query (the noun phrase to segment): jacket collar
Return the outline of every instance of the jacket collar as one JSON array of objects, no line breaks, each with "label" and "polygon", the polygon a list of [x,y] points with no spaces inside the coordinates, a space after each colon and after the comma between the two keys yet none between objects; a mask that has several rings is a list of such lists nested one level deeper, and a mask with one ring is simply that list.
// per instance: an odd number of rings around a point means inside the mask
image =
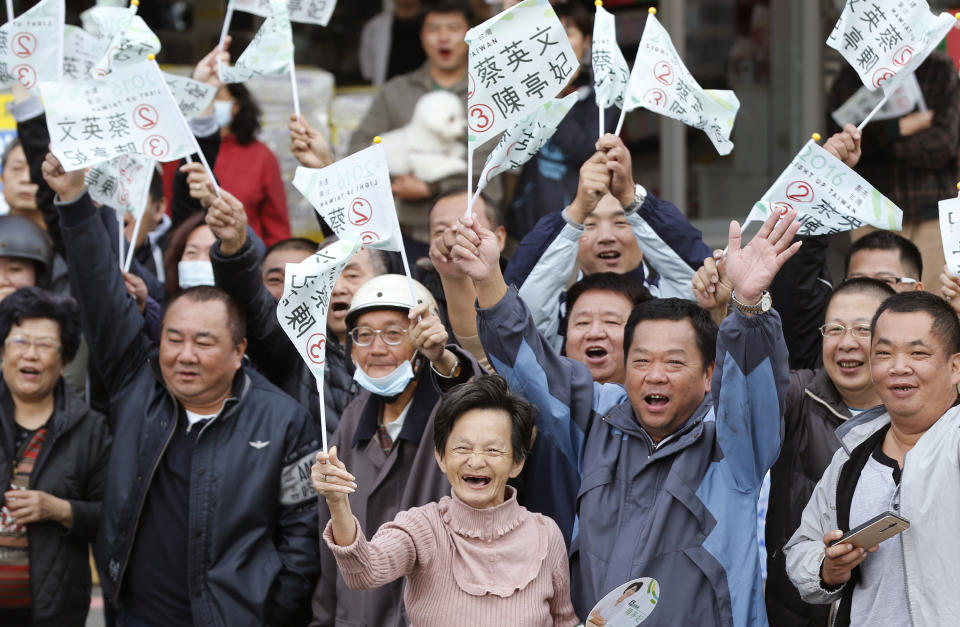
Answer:
[{"label": "jacket collar", "polygon": [[[429,92],[435,89],[436,85],[430,73],[429,62],[427,61],[417,69],[409,73],[410,82],[413,84],[422,88]],[[467,92],[467,74],[465,70],[462,80],[450,87],[445,89],[459,96],[465,96]]]},{"label": "jacket collar", "polygon": [[640,438],[646,442],[652,451],[674,451],[685,448],[700,438],[702,434],[704,420],[712,409],[712,400],[709,395],[705,395],[704,399],[687,420],[658,445],[654,443],[653,439],[641,425],[634,412],[629,400],[614,407],[603,419],[612,427],[634,437]]},{"label": "jacket collar", "polygon": [[850,420],[852,414],[824,368],[816,370],[813,378],[804,390],[805,394],[813,400],[823,406],[829,412],[842,421]]},{"label": "jacket collar", "polygon": [[[54,411],[46,426],[51,439],[72,428],[89,410],[66,386],[62,376],[54,387]],[[12,443],[15,409],[14,402],[10,391],[5,382],[0,375],[0,413],[4,418],[2,427],[4,435],[8,435]]]},{"label": "jacket collar", "polygon": [[[439,399],[439,394],[432,383],[429,364],[425,364],[416,380],[417,385],[402,427],[397,439],[404,439],[417,445],[421,441],[425,427]],[[369,393],[362,409],[353,441],[354,446],[375,436],[378,432],[382,407],[381,401]]]},{"label": "jacket collar", "polygon": [[[858,446],[879,430],[891,422],[890,416],[886,411],[884,406],[879,405],[842,424],[835,432],[838,438],[849,455]],[[956,411],[960,403],[960,396],[958,396],[952,405],[941,417]]]}]

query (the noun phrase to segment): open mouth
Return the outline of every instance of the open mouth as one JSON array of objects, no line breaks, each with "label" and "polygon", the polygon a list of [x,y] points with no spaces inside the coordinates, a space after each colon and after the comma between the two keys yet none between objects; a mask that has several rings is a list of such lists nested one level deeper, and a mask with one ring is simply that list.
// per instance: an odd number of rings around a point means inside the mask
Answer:
[{"label": "open mouth", "polygon": [[591,347],[586,349],[585,353],[587,357],[593,360],[599,360],[604,358],[608,355],[608,351],[601,347]]},{"label": "open mouth", "polygon": [[661,394],[650,394],[644,397],[644,401],[650,406],[656,408],[665,406],[669,401],[669,397]]},{"label": "open mouth", "polygon": [[859,368],[864,365],[865,362],[857,360],[843,360],[836,363],[843,370],[854,370]]},{"label": "open mouth", "polygon": [[332,302],[331,311],[335,316],[340,317],[344,317],[349,309],[349,304],[345,302],[339,301]]},{"label": "open mouth", "polygon": [[597,254],[597,257],[604,260],[616,260],[620,258],[621,254],[616,251],[605,251]]},{"label": "open mouth", "polygon": [[29,377],[36,377],[42,372],[38,369],[26,367],[24,368],[20,368],[19,371],[22,375]]},{"label": "open mouth", "polygon": [[492,482],[491,478],[483,476],[475,475],[464,475],[463,478],[464,482],[474,488],[484,488]]}]

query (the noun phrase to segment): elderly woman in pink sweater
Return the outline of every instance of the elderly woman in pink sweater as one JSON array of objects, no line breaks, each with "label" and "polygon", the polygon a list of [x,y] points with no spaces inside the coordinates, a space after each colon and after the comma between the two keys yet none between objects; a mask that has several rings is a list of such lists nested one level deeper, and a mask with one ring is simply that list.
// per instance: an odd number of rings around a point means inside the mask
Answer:
[{"label": "elderly woman in pink sweater", "polygon": [[453,389],[445,398],[434,418],[435,457],[452,486],[452,495],[437,502],[398,513],[394,521],[383,525],[369,542],[351,510],[348,495],[357,488],[353,478],[332,448],[329,455],[319,452],[312,473],[314,487],[326,500],[332,517],[323,533],[350,588],[373,588],[407,576],[404,597],[407,616],[416,627],[467,625],[571,626],[578,623],[570,600],[568,560],[561,532],[551,519],[528,511],[517,503],[515,490],[506,482],[520,473],[532,442],[534,420],[532,405],[510,393],[502,377],[484,376]]}]

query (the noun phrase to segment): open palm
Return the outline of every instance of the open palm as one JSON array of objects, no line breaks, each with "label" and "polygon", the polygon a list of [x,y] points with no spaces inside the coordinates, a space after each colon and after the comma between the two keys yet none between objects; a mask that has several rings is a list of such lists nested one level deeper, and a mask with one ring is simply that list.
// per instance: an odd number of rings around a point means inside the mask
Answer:
[{"label": "open palm", "polygon": [[741,227],[735,220],[730,223],[726,270],[738,301],[749,304],[756,303],[760,298],[784,263],[800,249],[801,241],[790,245],[801,225],[796,220],[796,210],[791,210],[781,217],[776,211],[770,215],[747,246],[741,248]]}]

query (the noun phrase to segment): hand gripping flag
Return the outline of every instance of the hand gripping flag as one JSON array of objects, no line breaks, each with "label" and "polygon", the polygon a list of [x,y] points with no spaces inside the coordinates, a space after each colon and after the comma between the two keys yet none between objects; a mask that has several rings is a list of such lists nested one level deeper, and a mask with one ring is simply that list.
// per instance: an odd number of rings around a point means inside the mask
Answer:
[{"label": "hand gripping flag", "polygon": [[261,75],[280,76],[288,73],[293,63],[294,55],[294,47],[291,27],[286,4],[283,0],[271,0],[272,13],[265,20],[248,46],[243,52],[232,67],[219,63],[219,76],[224,83],[241,83]]},{"label": "hand gripping flag", "polygon": [[596,104],[602,110],[615,105],[619,108],[623,108],[624,97],[630,75],[629,67],[617,42],[615,17],[598,4],[596,10],[591,47]]},{"label": "hand gripping flag", "polygon": [[802,225],[797,235],[805,236],[834,234],[868,225],[883,229],[902,230],[902,211],[859,175],[811,139],[801,150],[751,211],[744,224],[765,220],[772,210],[784,214],[794,208]]},{"label": "hand gripping flag", "polygon": [[492,139],[545,101],[551,99],[565,87],[579,66],[579,60],[574,53],[564,29],[548,0],[526,0],[468,31],[465,37],[469,47],[467,108],[468,138],[468,153]]},{"label": "hand gripping flag", "polygon": [[63,58],[63,38],[65,14],[64,0],[42,0],[28,11],[0,26],[0,86],[9,87],[18,82],[28,89],[32,89],[41,81],[57,81],[61,79]]},{"label": "hand gripping flag", "polygon": [[155,61],[147,61],[142,63],[117,67],[107,77],[79,82],[41,82],[40,88],[44,101],[52,152],[67,170],[75,170],[102,163],[122,154],[138,153],[162,162],[180,159],[196,151],[195,140],[164,82],[163,77]]},{"label": "hand gripping flag", "polygon": [[378,143],[321,169],[297,167],[293,184],[311,204],[324,220],[339,237],[384,250],[402,251],[402,241],[391,186],[389,173],[383,149]]},{"label": "hand gripping flag", "polygon": [[677,52],[669,35],[654,15],[650,13],[647,18],[628,85],[621,121],[625,112],[640,107],[677,120],[704,131],[720,154],[727,155],[733,150],[733,144],[729,139],[740,104],[734,92],[727,90],[704,90],[694,79]]},{"label": "hand gripping flag", "polygon": [[[289,0],[287,6],[290,22],[318,24],[324,27],[328,24],[337,4],[337,0]],[[235,9],[265,17],[270,16],[270,0],[230,0],[230,4]]]},{"label": "hand gripping flag", "polygon": [[885,94],[894,93],[903,78],[911,74],[939,44],[957,21],[952,15],[945,13],[935,16],[925,0],[849,0],[826,43],[838,51],[857,72],[864,85],[871,90],[882,88]]}]

